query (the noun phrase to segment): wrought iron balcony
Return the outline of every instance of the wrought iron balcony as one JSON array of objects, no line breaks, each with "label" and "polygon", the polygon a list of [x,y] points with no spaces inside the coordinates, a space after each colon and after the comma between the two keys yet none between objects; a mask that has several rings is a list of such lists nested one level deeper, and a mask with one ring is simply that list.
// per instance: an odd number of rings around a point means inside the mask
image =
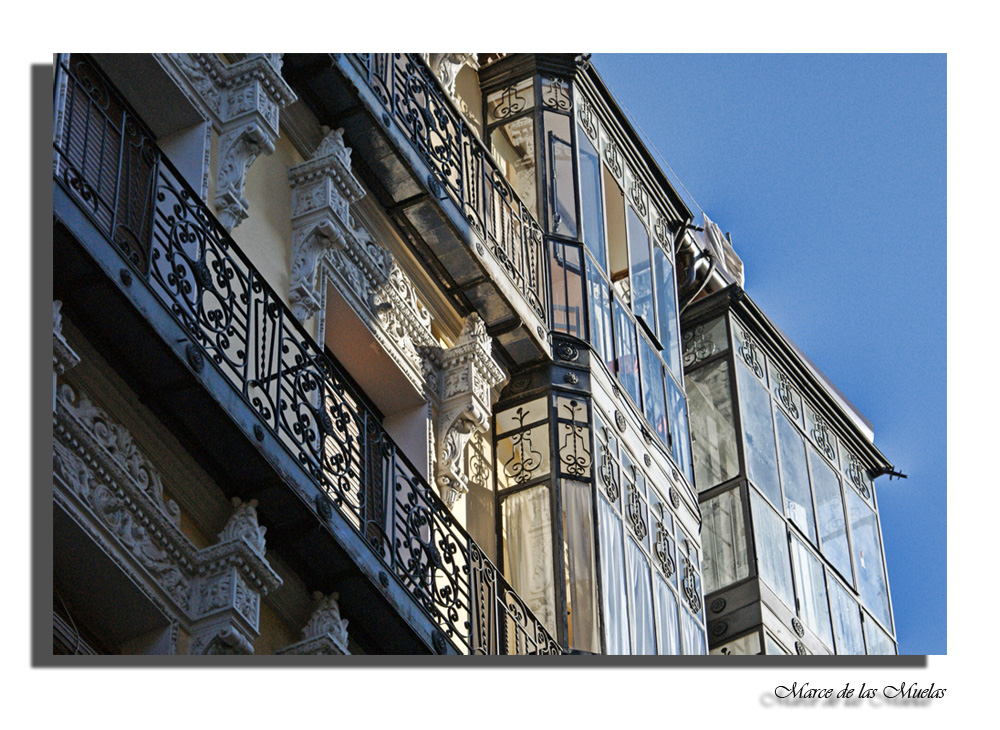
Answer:
[{"label": "wrought iron balcony", "polygon": [[541,228],[508,182],[479,138],[443,92],[433,74],[420,58],[412,54],[393,53],[389,54],[349,54],[350,60],[361,73],[388,115],[398,123],[409,141],[421,154],[432,171],[433,178],[429,182],[432,192],[446,195],[461,211],[476,236],[483,241],[537,316],[546,324],[548,320],[545,270],[547,265]]},{"label": "wrought iron balcony", "polygon": [[[562,650],[389,436],[340,369],[312,339],[195,192],[156,145],[152,134],[91,60],[77,55],[59,63],[56,75],[57,110],[54,141],[54,181],[86,216],[126,263],[130,286],[145,286],[190,339],[187,360],[209,364],[225,377],[240,402],[256,415],[253,433],[263,443],[265,431],[276,439],[326,498],[315,505],[319,518],[335,509],[458,652],[472,654],[556,654]],[[527,286],[531,281],[523,269],[525,255],[508,248],[515,237],[523,246],[527,229],[538,230],[512,197],[503,215],[516,214],[516,222],[487,217],[484,223]],[[467,196],[471,193],[451,175],[444,175],[450,194]],[[482,205],[463,196],[478,216]]]}]

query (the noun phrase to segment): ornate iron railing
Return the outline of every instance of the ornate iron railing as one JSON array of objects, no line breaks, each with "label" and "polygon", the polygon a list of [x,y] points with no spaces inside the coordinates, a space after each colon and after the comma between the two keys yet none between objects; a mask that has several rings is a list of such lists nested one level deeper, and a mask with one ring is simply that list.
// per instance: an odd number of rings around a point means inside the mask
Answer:
[{"label": "ornate iron railing", "polygon": [[498,168],[484,145],[441,90],[429,68],[415,54],[350,54],[349,58],[364,76],[371,90],[433,171],[429,185],[433,192],[442,191],[459,209],[477,237],[483,241],[542,322],[548,322],[546,260],[542,229]]},{"label": "ornate iron railing", "polygon": [[320,514],[331,505],[345,518],[459,652],[477,654],[561,654],[559,646],[396,445],[336,365],[323,352],[158,147],[151,134],[89,58],[74,55],[57,65],[54,178],[113,244],[198,347],[258,414],[260,427],[275,436],[329,499],[316,505]]}]

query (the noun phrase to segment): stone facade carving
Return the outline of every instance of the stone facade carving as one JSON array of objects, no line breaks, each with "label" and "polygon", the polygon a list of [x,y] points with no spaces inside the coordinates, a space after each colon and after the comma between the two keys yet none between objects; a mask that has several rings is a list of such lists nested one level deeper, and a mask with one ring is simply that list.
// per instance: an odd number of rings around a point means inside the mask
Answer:
[{"label": "stone facade carving", "polygon": [[421,56],[449,94],[454,97],[456,92],[455,87],[457,77],[462,68],[467,64],[478,71],[479,65],[477,59],[478,54],[468,53],[426,53]]},{"label": "stone facade carving", "polygon": [[242,503],[234,499],[235,511],[214,545],[198,550],[180,530],[180,507],[164,496],[162,480],[155,466],[142,454],[128,430],[67,384],[60,385],[53,422],[54,499],[121,568],[162,612],[191,633],[190,653],[251,653],[258,630],[260,598],[282,584],[265,557],[264,529],[257,522],[255,502]]},{"label": "stone facade carving", "polygon": [[56,299],[53,304],[53,411],[56,411],[57,387],[57,379],[80,362],[80,358],[67,342],[62,334],[62,302]]},{"label": "stone facade carving", "polygon": [[388,250],[377,243],[366,229],[356,223],[349,207],[365,193],[350,169],[351,150],[344,144],[342,130],[328,131],[311,159],[288,170],[293,191],[292,212],[293,241],[289,296],[294,314],[303,321],[315,316],[317,341],[323,342],[324,337],[327,284],[333,284],[419,393],[437,384],[424,373],[422,349],[437,347],[437,342],[431,332],[431,315],[419,300],[415,287]]},{"label": "stone facade carving", "polygon": [[492,341],[479,314],[473,313],[468,318],[459,339],[453,347],[429,353],[437,362],[437,370],[440,380],[440,403],[437,424],[437,451],[435,465],[435,479],[442,497],[450,508],[454,506],[460,497],[468,492],[469,479],[465,472],[465,449],[473,434],[488,432],[492,409],[501,385],[507,378],[492,356]]},{"label": "stone facade carving", "polygon": [[348,622],[341,617],[338,601],[340,594],[334,593],[327,597],[318,592],[314,594],[317,605],[302,632],[304,639],[277,652],[284,655],[349,655],[347,630]]},{"label": "stone facade carving", "polygon": [[219,135],[218,162],[214,203],[220,221],[229,232],[247,217],[249,206],[244,196],[246,173],[259,154],[272,154],[279,131],[279,110],[298,98],[281,77],[281,54],[248,54],[241,60],[227,66],[217,54],[157,54],[157,58],[187,96],[214,126]]}]

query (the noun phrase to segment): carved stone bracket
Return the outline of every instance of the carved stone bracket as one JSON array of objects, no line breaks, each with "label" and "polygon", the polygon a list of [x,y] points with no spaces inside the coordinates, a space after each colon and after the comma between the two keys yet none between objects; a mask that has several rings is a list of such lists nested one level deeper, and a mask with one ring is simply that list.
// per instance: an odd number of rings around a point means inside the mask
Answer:
[{"label": "carved stone bracket", "polygon": [[423,392],[429,383],[424,371],[421,349],[438,346],[431,332],[431,315],[417,297],[416,288],[389,251],[377,243],[366,229],[356,223],[349,207],[364,195],[364,190],[350,171],[351,150],[344,145],[342,129],[327,133],[311,159],[288,170],[293,193],[292,215],[293,243],[289,294],[293,312],[302,321],[315,316],[317,340],[324,341],[326,284],[333,284],[391,358],[419,392]]},{"label": "carved stone bracket", "polygon": [[53,306],[53,412],[56,408],[57,388],[57,378],[63,375],[66,371],[71,369],[79,363],[80,358],[67,342],[62,333],[62,301],[54,300]]},{"label": "carved stone bracket", "polygon": [[303,639],[276,652],[283,655],[349,655],[347,628],[348,622],[341,617],[338,601],[340,594],[334,593],[327,597],[318,592],[313,595],[317,601],[317,605],[302,632]]},{"label": "carved stone bracket", "polygon": [[259,154],[272,154],[279,131],[279,110],[298,98],[281,76],[281,54],[247,54],[245,58],[228,66],[215,54],[204,54],[157,54],[158,60],[196,106],[213,124],[220,136],[215,198],[213,202],[224,227],[230,231],[248,216],[248,204],[244,196],[246,173]]},{"label": "carved stone bracket", "polygon": [[507,376],[492,357],[492,341],[479,314],[473,313],[468,318],[458,341],[453,347],[428,354],[436,363],[440,381],[440,403],[437,434],[437,450],[435,466],[435,479],[443,499],[450,508],[468,491],[468,477],[465,473],[464,460],[465,447],[474,434],[488,432],[492,407]]},{"label": "carved stone bracket", "polygon": [[68,384],[60,386],[53,423],[54,498],[165,614],[192,633],[191,653],[250,653],[258,631],[260,598],[282,584],[265,557],[264,529],[258,525],[254,501],[244,503],[234,500],[235,511],[214,545],[198,550],[180,530],[180,510],[174,501],[165,499],[160,475],[154,465],[141,453],[129,432],[84,396],[78,396]]}]

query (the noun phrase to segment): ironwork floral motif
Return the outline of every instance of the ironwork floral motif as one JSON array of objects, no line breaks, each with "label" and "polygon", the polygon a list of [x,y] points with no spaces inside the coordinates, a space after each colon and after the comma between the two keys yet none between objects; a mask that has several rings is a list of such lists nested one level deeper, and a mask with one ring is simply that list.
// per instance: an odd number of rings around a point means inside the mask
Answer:
[{"label": "ironwork floral motif", "polygon": [[685,367],[690,367],[697,363],[710,357],[717,352],[717,345],[706,333],[704,325],[700,325],[691,330],[685,331],[683,335],[683,358]]},{"label": "ironwork floral motif", "polygon": [[612,138],[607,138],[604,150],[604,158],[615,177],[621,179],[624,172],[624,158],[616,142]]},{"label": "ironwork floral motif", "polygon": [[747,332],[742,332],[742,341],[739,348],[739,352],[747,366],[750,368],[759,379],[764,379],[764,370],[762,365],[759,360],[759,348],[751,336]]},{"label": "ironwork floral motif", "polygon": [[641,541],[646,537],[648,530],[644,513],[642,498],[631,475],[626,482],[626,492],[627,500],[625,506],[625,512],[632,530],[636,537]]},{"label": "ironwork floral motif", "polygon": [[866,499],[870,499],[871,493],[867,485],[865,477],[865,471],[859,459],[852,453],[847,453],[848,464],[846,472],[850,481]]},{"label": "ironwork floral motif", "polygon": [[819,414],[815,414],[814,424],[810,431],[810,435],[817,446],[826,457],[832,461],[836,461],[836,451],[833,445],[825,418]]},{"label": "ironwork floral motif", "polygon": [[520,94],[516,84],[512,84],[504,89],[499,96],[499,102],[493,110],[493,114],[496,119],[506,119],[515,116],[521,112],[528,108],[528,101]]},{"label": "ironwork floral motif", "polygon": [[[599,440],[600,463],[599,474],[607,496],[612,503],[616,503],[620,496],[619,478],[616,459],[608,443],[603,440]],[[614,444],[613,437],[607,428],[602,427],[605,438]]]},{"label": "ironwork floral motif", "polygon": [[776,393],[780,401],[789,413],[794,419],[798,419],[800,414],[795,401],[795,393],[790,380],[783,371],[777,371],[779,381],[776,389]]},{"label": "ironwork floral motif", "polygon": [[588,445],[589,441],[587,429],[586,405],[574,399],[566,403],[562,403],[562,407],[568,411],[568,415],[563,417],[569,419],[571,423],[559,422],[563,437],[559,452],[560,463],[564,472],[578,478],[589,477],[591,472],[592,456]]},{"label": "ironwork floral motif", "polygon": [[541,97],[543,106],[560,111],[568,112],[571,108],[571,103],[569,86],[563,79],[555,78],[542,78],[542,92]]},{"label": "ironwork floral motif", "polygon": [[697,573],[692,563],[687,557],[682,555],[681,560],[683,568],[682,589],[685,600],[693,613],[697,615],[701,611],[702,600]]},{"label": "ironwork floral motif", "polygon": [[[510,457],[504,464],[504,471],[508,478],[512,480],[517,484],[522,484],[533,478],[542,465],[543,458],[541,452],[535,450],[532,441],[532,428],[515,433],[509,437],[512,453]],[[524,420],[529,413],[522,407],[518,407],[515,413],[519,428],[523,428]]]},{"label": "ironwork floral motif", "polygon": [[657,506],[660,513],[656,522],[656,537],[653,547],[653,551],[658,561],[661,570],[666,578],[670,579],[676,570],[676,566],[673,555],[673,540],[665,524],[664,517],[664,509],[662,504]]}]

